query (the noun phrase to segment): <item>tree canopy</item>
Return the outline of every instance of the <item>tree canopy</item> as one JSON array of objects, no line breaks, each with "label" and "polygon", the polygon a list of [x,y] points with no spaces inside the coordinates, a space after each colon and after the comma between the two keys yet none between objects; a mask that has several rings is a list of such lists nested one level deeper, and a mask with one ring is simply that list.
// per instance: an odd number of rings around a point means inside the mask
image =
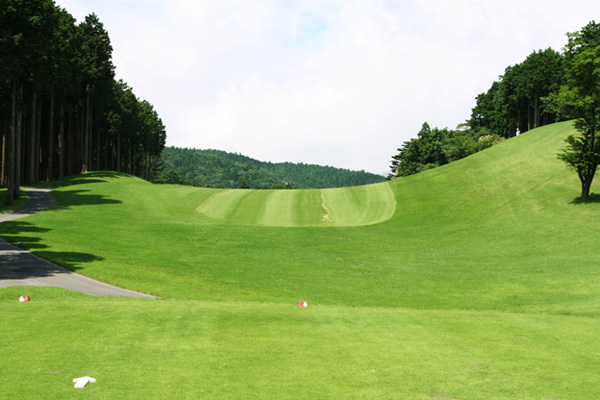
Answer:
[{"label": "tree canopy", "polygon": [[516,135],[517,131],[522,133],[540,126],[559,121],[557,113],[543,107],[543,98],[558,90],[565,80],[565,72],[563,67],[564,57],[553,49],[549,48],[531,53],[522,63],[507,67],[499,80],[494,82],[488,91],[478,95],[468,124],[472,129],[485,128],[495,134],[508,138]]},{"label": "tree canopy", "polygon": [[361,171],[352,171],[345,169],[300,163],[275,163],[259,161],[243,155],[216,150],[185,149],[173,147],[166,147],[162,153],[165,163],[162,174],[155,177],[153,181],[161,183],[182,183],[205,187],[244,188],[272,189],[279,188],[318,188],[356,186],[384,181],[383,176]]},{"label": "tree canopy", "polygon": [[159,157],[165,142],[165,127],[151,104],[137,98],[124,82],[115,80],[110,37],[96,14],[89,14],[79,25],[67,11],[59,7],[51,0],[5,0],[0,10],[0,126],[2,142],[2,165],[0,185],[7,188],[7,204],[20,197],[20,185],[33,185],[42,180],[51,180],[93,169],[116,170],[135,174],[148,179],[150,175],[150,166],[155,158]]},{"label": "tree canopy", "polygon": [[600,131],[600,25],[592,22],[578,32],[569,34],[569,42],[566,48],[566,54],[568,66],[566,83],[559,91],[548,98],[548,102],[558,112],[570,118],[575,118],[575,126],[580,134],[568,136],[566,140],[567,146],[557,156],[576,172],[581,182],[581,200],[585,201],[589,199],[591,185],[600,162],[600,140],[598,136]]},{"label": "tree canopy", "polygon": [[416,137],[403,143],[402,147],[398,149],[399,154],[392,156],[391,173],[388,178],[407,176],[451,162],[467,156],[504,140],[500,136],[491,134],[485,129],[472,129],[465,126],[461,129],[455,130],[432,128],[425,122]]}]

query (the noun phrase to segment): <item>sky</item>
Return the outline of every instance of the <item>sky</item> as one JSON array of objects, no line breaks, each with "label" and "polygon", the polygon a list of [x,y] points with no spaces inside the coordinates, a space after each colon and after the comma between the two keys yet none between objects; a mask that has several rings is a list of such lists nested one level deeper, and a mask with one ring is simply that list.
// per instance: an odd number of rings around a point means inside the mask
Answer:
[{"label": "sky", "polygon": [[166,126],[168,146],[221,150],[238,153],[264,161],[279,162],[287,161],[331,166],[388,175],[391,158],[403,142],[415,137],[425,121],[433,127],[454,129],[469,118],[477,95],[488,90],[508,66],[522,62],[532,52],[549,48],[561,51],[567,41],[566,33],[579,30],[591,20],[600,21],[600,1],[592,0],[294,0],[55,0],[56,4],[66,9],[80,22],[91,12],[97,15],[110,35],[117,78],[127,82],[137,96],[152,103]]}]

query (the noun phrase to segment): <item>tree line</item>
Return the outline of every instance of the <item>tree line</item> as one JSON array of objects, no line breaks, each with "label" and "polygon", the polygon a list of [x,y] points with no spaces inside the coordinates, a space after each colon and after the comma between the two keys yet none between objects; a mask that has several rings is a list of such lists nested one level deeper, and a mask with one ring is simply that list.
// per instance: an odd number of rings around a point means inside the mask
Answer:
[{"label": "tree line", "polygon": [[584,138],[572,136],[567,141],[567,148],[558,156],[578,172],[582,182],[582,198],[587,200],[593,175],[600,162],[600,140],[596,137],[600,124],[600,36],[600,25],[592,21],[578,32],[567,33],[568,41],[562,54],[550,48],[533,52],[521,63],[506,68],[503,75],[485,92],[478,95],[469,119],[456,130],[432,128],[425,122],[416,138],[406,141],[392,158],[389,178],[406,176],[462,158],[526,131],[548,124],[568,119],[577,119],[576,127]]},{"label": "tree line", "polygon": [[165,126],[151,104],[136,97],[132,90],[125,82],[115,79],[111,42],[108,33],[96,15],[90,13],[80,24],[64,9],[57,6],[53,0],[4,0],[0,10],[0,124],[2,146],[2,163],[0,175],[0,186],[7,188],[6,203],[10,204],[20,197],[20,185],[30,185],[92,170],[110,170],[121,171],[150,179],[152,162],[159,157],[166,140]]},{"label": "tree line", "polygon": [[556,111],[544,106],[543,99],[552,93],[558,91],[565,82],[566,71],[564,67],[564,56],[549,47],[547,50],[533,52],[521,63],[506,68],[504,73],[499,80],[494,82],[487,92],[479,94],[476,98],[476,105],[472,110],[471,117],[467,123],[469,127],[473,129],[484,128],[503,137],[508,138],[535,128],[559,121],[560,117]]},{"label": "tree line", "polygon": [[460,129],[455,130],[435,128],[431,128],[429,124],[425,122],[415,138],[404,142],[401,148],[398,148],[399,153],[392,156],[391,169],[392,173],[387,178],[401,177],[411,175],[425,170],[434,168],[465,157],[469,155],[487,148],[504,140],[502,136],[490,133],[486,128],[471,129],[465,126]]},{"label": "tree line", "polygon": [[165,147],[162,153],[164,164],[155,171],[163,171],[152,179],[157,183],[168,183],[185,184],[202,187],[235,188],[275,189],[294,188],[319,188],[355,186],[379,182],[385,180],[383,176],[362,171],[355,171],[339,168],[300,163],[275,163],[259,161],[243,155],[216,150],[204,150],[170,147]]}]

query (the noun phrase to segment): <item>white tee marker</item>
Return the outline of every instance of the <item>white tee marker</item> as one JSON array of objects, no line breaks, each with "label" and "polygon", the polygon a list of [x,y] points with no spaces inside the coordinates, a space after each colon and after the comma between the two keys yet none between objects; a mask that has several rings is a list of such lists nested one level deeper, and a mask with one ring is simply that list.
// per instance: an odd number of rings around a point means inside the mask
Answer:
[{"label": "white tee marker", "polygon": [[96,381],[97,380],[88,376],[84,376],[86,377],[82,377],[73,379],[73,382],[75,382],[74,388],[83,388],[89,383],[95,383]]},{"label": "white tee marker", "polygon": [[308,306],[307,302],[299,302],[298,305],[300,307],[306,307]]}]

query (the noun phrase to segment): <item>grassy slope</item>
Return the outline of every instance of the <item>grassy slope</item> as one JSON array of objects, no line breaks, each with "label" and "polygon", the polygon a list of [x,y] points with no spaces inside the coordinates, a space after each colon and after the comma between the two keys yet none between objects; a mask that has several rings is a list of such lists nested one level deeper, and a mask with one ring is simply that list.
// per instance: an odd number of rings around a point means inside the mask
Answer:
[{"label": "grassy slope", "polygon": [[[3,343],[14,340],[0,364],[7,373],[8,393],[37,395],[23,387],[43,378],[42,387],[62,398],[67,392],[62,374],[45,374],[45,369],[104,376],[108,382],[89,389],[95,396],[153,398],[180,393],[175,397],[232,398],[523,398],[592,398],[600,389],[591,371],[598,371],[599,257],[596,249],[600,232],[595,220],[600,204],[575,204],[579,181],[555,157],[571,125],[559,124],[522,135],[486,151],[444,167],[389,183],[396,198],[396,215],[382,224],[357,227],[280,227],[216,224],[195,209],[216,193],[208,189],[154,186],[139,180],[98,173],[78,180],[84,184],[64,187],[55,192],[61,206],[26,220],[0,225],[2,235],[82,273],[123,286],[166,296],[166,301],[79,299],[75,301],[41,289],[32,290],[40,299],[24,306],[13,301],[19,289],[0,290],[9,301],[0,302]],[[66,323],[71,315],[84,329],[83,337],[97,342],[87,354],[77,353],[79,330]],[[272,221],[274,217],[249,207],[238,209],[240,221]],[[16,369],[26,343],[32,369],[24,376]],[[119,370],[135,384],[135,391],[113,385]],[[313,209],[320,198],[316,192],[299,195]],[[41,317],[53,323],[46,332],[35,329]],[[285,217],[286,224],[307,224],[296,214]],[[11,334],[17,327],[28,334],[15,340]],[[299,300],[310,301],[306,310],[292,306]],[[56,336],[62,336],[50,350],[45,343]],[[277,206],[293,200],[281,201],[270,198]]]}]

